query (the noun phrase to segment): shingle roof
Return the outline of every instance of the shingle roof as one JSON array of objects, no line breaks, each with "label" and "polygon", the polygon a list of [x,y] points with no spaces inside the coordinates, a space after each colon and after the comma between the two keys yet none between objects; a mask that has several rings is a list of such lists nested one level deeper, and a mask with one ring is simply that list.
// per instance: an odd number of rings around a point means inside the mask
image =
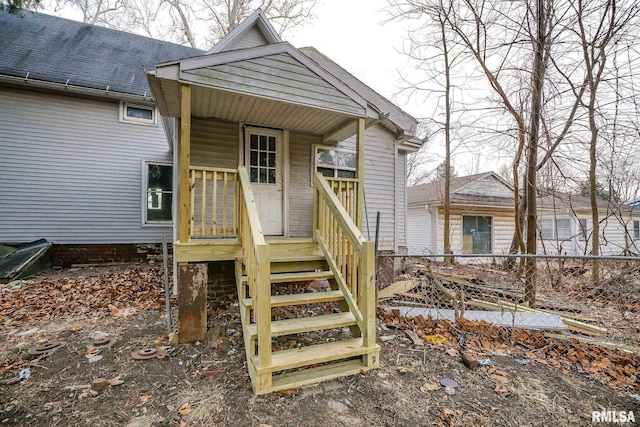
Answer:
[{"label": "shingle roof", "polygon": [[[451,199],[451,203],[460,202],[481,202],[489,204],[506,205],[513,205],[512,198],[498,197],[487,195],[455,194],[456,191],[473,182],[484,178],[491,175],[498,176],[493,172],[486,172],[484,173],[452,178],[450,183]],[[408,187],[408,203],[425,203],[438,201],[439,202],[444,199],[444,180],[440,180],[429,183]]]},{"label": "shingle roof", "polygon": [[133,34],[29,11],[22,12],[23,17],[17,17],[5,11],[0,12],[0,75],[25,78],[28,72],[28,79],[65,84],[87,88],[105,90],[136,95],[151,95],[144,71],[153,70],[157,63],[204,54],[204,51]]},{"label": "shingle roof", "polygon": [[[490,194],[483,195],[477,194],[460,194],[456,192],[472,182],[482,179],[490,175],[498,176],[492,172],[488,172],[467,176],[451,178],[451,203],[482,203],[487,205],[506,206],[513,206],[513,198],[498,197]],[[578,210],[591,210],[589,197],[545,189],[539,189],[537,196],[537,206],[539,210],[545,209]],[[442,202],[444,198],[444,180],[440,180],[429,183],[408,187],[408,203],[425,203]],[[602,199],[597,199],[598,208],[603,210],[617,205]]]},{"label": "shingle roof", "polygon": [[[590,198],[584,196],[544,189],[538,189],[537,205],[538,209],[559,209],[582,210],[591,210]],[[598,198],[597,199],[597,204],[599,209],[605,210],[609,207],[615,207],[619,208],[620,206],[615,203]]]}]

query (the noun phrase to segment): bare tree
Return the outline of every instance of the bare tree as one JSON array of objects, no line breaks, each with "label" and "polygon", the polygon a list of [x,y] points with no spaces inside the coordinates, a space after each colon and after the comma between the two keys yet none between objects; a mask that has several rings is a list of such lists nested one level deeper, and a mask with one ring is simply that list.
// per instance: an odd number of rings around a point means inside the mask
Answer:
[{"label": "bare tree", "polygon": [[318,0],[147,0],[53,0],[58,7],[69,6],[81,12],[85,22],[143,34],[151,37],[189,45],[193,47],[208,48],[235,28],[256,9],[260,8],[268,16],[278,32],[282,33],[293,27],[303,24],[313,18],[312,12]]},{"label": "bare tree", "polygon": [[[450,226],[450,195],[452,143],[452,129],[453,125],[452,114],[453,105],[452,94],[454,87],[452,80],[452,69],[460,64],[464,59],[464,55],[447,23],[447,15],[452,14],[453,2],[446,0],[390,0],[388,10],[394,20],[420,20],[419,29],[427,34],[427,38],[413,37],[414,29],[408,31],[409,47],[403,52],[410,58],[418,63],[418,69],[424,71],[425,75],[419,75],[416,80],[407,77],[403,78],[406,84],[404,91],[411,93],[418,91],[427,91],[431,97],[435,97],[438,107],[429,121],[444,135],[445,151],[443,164],[439,165],[444,172],[444,176],[435,176],[444,179],[444,222],[443,241],[445,254],[451,253]],[[453,258],[445,258],[445,262],[450,263]],[[424,81],[430,83],[425,88]]]},{"label": "bare tree", "polygon": [[[612,0],[604,2],[600,1],[576,0],[572,5],[577,18],[577,34],[579,38],[584,63],[585,79],[588,84],[587,100],[583,104],[588,114],[589,144],[589,175],[590,197],[592,216],[592,230],[591,249],[592,255],[599,255],[600,239],[600,231],[599,212],[597,200],[597,184],[598,148],[599,134],[602,123],[597,117],[602,114],[598,104],[598,92],[609,65],[607,61],[613,50],[617,49],[616,41],[626,28],[638,14],[638,9],[637,5]],[[599,259],[593,261],[592,280],[597,284],[600,278]]]}]

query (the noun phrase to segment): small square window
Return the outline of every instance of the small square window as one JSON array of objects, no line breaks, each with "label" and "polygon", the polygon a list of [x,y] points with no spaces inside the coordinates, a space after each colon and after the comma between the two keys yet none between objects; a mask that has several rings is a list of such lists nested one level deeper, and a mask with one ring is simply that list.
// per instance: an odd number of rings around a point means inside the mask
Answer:
[{"label": "small square window", "polygon": [[157,122],[156,112],[155,107],[133,104],[122,102],[120,105],[120,121],[133,123],[155,125]]}]

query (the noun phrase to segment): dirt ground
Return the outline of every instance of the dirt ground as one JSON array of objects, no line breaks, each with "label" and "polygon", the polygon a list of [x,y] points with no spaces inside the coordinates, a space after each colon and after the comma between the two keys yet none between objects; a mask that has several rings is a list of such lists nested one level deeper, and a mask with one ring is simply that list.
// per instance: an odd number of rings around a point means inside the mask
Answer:
[{"label": "dirt ground", "polygon": [[[54,273],[0,292],[0,424],[26,426],[332,426],[582,426],[591,424],[592,411],[632,411],[640,419],[640,405],[637,372],[629,372],[630,381],[613,388],[599,376],[566,362],[557,367],[538,357],[536,351],[525,346],[503,346],[489,351],[461,348],[451,336],[445,343],[416,345],[405,331],[417,329],[421,336],[429,332],[381,311],[378,322],[378,341],[382,348],[380,369],[293,391],[254,397],[244,362],[245,358],[237,302],[232,299],[212,303],[209,310],[209,334],[204,342],[172,346],[169,340],[163,306],[162,278],[160,266],[143,264],[123,267],[89,268]],[[459,351],[470,351],[477,359],[490,359],[492,366],[472,370],[462,365]],[[134,360],[131,353],[144,348],[156,349],[155,357],[145,360]],[[29,353],[49,343],[59,344],[53,351],[36,356]],[[90,390],[90,383],[101,377],[108,381],[101,391]],[[452,379],[459,385],[451,391],[440,384],[441,379]]]}]

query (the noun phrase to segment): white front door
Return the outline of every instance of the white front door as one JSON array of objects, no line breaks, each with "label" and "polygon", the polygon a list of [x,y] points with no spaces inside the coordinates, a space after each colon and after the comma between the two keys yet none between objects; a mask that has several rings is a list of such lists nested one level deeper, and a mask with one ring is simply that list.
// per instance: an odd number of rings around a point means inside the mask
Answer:
[{"label": "white front door", "polygon": [[247,127],[245,137],[245,164],[248,169],[253,192],[256,202],[264,235],[283,235],[283,188],[282,177],[283,141],[282,132],[277,130]]}]

